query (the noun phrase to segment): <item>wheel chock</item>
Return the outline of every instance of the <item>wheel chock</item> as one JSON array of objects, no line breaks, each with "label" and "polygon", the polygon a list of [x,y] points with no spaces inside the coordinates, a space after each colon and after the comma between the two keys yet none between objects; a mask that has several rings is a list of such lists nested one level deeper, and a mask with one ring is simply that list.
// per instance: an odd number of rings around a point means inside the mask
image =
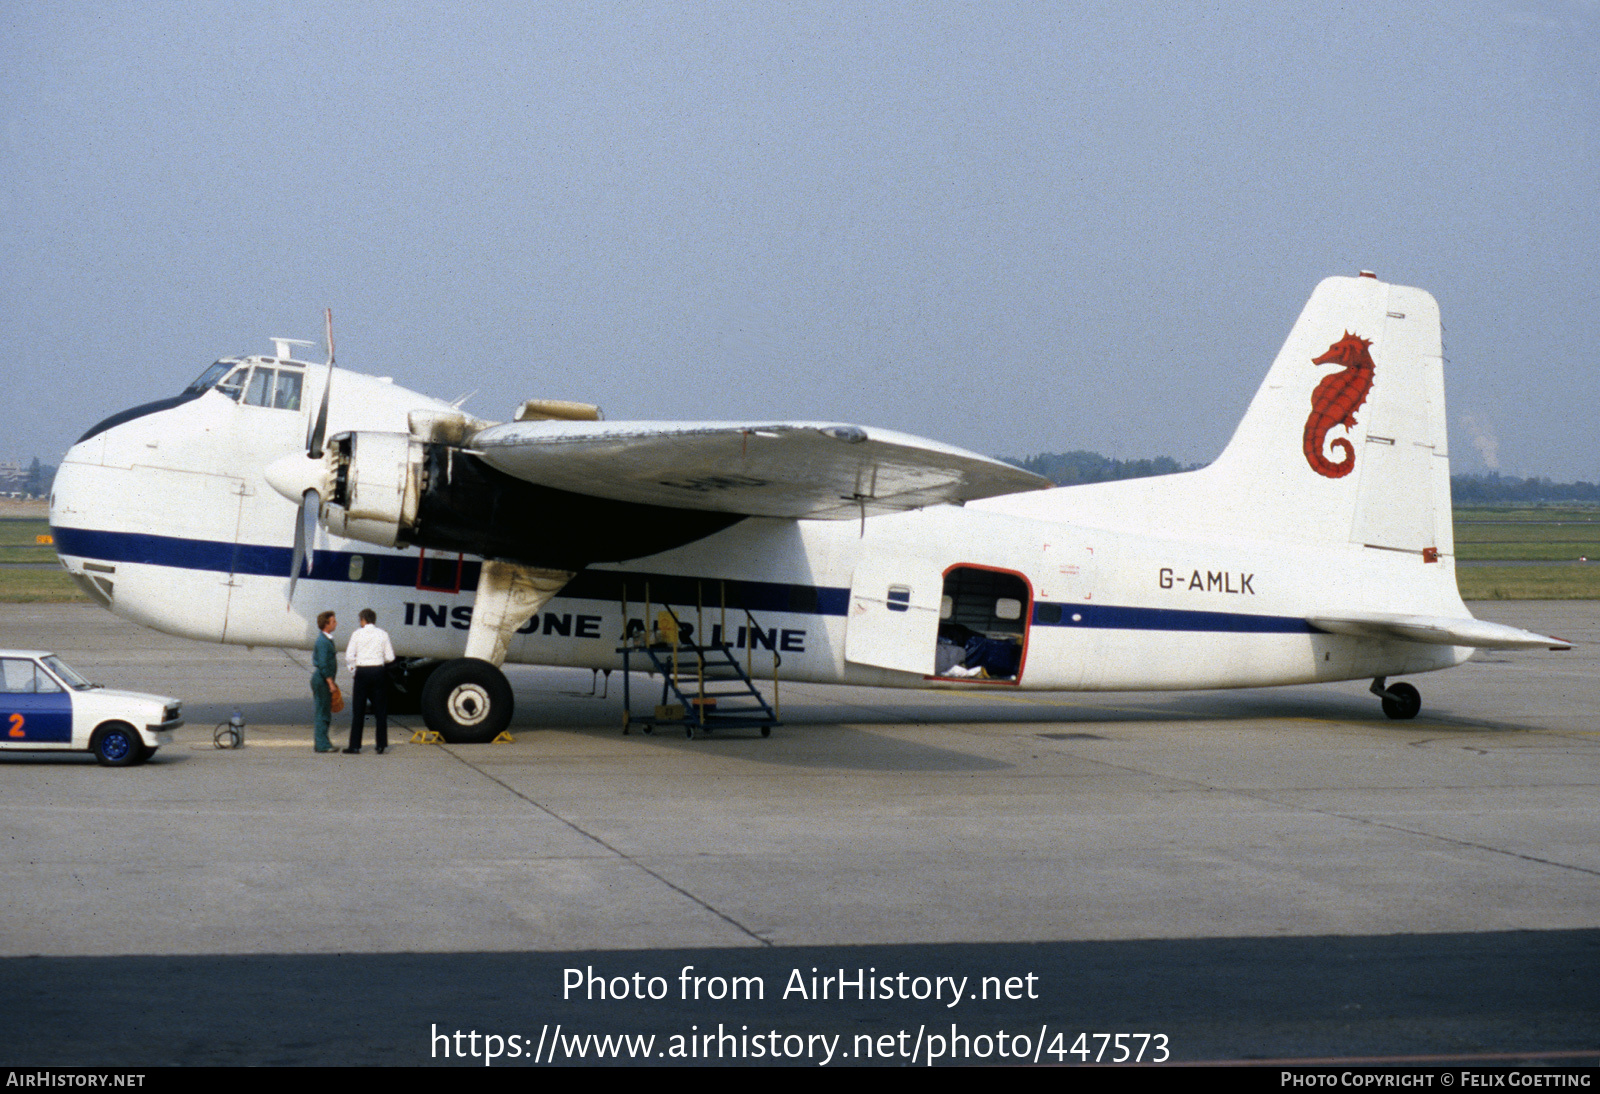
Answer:
[{"label": "wheel chock", "polygon": [[411,744],[443,744],[443,739],[437,731],[422,728],[414,731],[410,739]]},{"label": "wheel chock", "polygon": [[510,734],[509,730],[503,730],[489,743],[494,744],[509,744],[514,743],[514,737]]}]

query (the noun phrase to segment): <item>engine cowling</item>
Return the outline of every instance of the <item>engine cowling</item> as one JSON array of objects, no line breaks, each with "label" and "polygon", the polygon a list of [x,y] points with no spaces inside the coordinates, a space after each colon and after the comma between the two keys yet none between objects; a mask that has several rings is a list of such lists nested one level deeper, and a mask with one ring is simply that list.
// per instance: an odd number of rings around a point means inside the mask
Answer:
[{"label": "engine cowling", "polygon": [[407,433],[352,432],[335,435],[329,443],[332,470],[333,488],[323,511],[323,522],[330,533],[386,547],[408,544],[415,527],[423,487],[424,443]]}]

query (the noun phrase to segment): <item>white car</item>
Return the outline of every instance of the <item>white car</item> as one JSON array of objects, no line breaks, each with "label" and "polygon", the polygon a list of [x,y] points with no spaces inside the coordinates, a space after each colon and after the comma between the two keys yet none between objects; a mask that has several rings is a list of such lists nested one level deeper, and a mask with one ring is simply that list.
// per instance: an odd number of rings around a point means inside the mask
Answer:
[{"label": "white car", "polygon": [[51,652],[31,650],[0,650],[0,747],[21,750],[56,751],[90,751],[102,765],[121,766],[144,762],[162,745],[172,743],[172,731],[183,724],[180,701],[172,698],[137,692],[108,689],[85,678]]}]

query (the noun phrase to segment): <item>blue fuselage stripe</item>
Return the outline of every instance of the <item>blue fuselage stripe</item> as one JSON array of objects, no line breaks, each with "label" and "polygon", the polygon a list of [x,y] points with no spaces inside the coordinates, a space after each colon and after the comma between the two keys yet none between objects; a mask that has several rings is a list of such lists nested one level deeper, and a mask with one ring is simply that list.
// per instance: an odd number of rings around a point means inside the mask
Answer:
[{"label": "blue fuselage stripe", "polygon": [[[58,554],[112,563],[136,563],[224,573],[287,578],[293,561],[292,548],[198,540],[148,534],[95,531],[61,527],[52,529]],[[561,591],[564,598],[622,601],[642,608],[647,596],[655,604],[691,605],[702,602],[707,609],[722,607],[718,580],[664,574],[584,570]],[[849,589],[744,580],[727,580],[727,608],[755,611],[840,616],[848,614]],[[417,556],[319,550],[314,553],[310,580],[410,588],[426,593],[451,590],[420,586]],[[461,562],[460,590],[471,594],[477,587],[481,563],[471,559]],[[359,557],[358,577],[352,577],[352,561]]]},{"label": "blue fuselage stripe", "polygon": [[[1033,623],[1037,626],[1102,629],[1231,633],[1323,633],[1304,619],[1292,617],[1211,611],[1082,604],[1058,605],[1042,602],[1035,605]],[[1050,614],[1059,607],[1059,619],[1047,621],[1041,617],[1041,608]]]},{"label": "blue fuselage stripe", "polygon": [[[721,608],[720,586],[726,584],[728,609],[842,617],[849,613],[849,588],[741,580],[700,579],[678,575],[585,569],[563,589],[560,597],[622,602],[642,608],[648,592],[651,603]],[[180,537],[53,527],[58,554],[111,563],[133,563],[226,573],[287,578],[292,562],[292,548],[188,539]],[[1302,617],[1040,601],[1034,604],[1032,624],[1047,627],[1181,632],[1321,634]],[[418,586],[419,568],[417,557],[326,550],[314,552],[311,580],[410,588],[426,593],[446,591]],[[479,578],[480,562],[463,560],[459,589],[474,592]],[[351,577],[353,559],[360,557],[359,577]]]}]

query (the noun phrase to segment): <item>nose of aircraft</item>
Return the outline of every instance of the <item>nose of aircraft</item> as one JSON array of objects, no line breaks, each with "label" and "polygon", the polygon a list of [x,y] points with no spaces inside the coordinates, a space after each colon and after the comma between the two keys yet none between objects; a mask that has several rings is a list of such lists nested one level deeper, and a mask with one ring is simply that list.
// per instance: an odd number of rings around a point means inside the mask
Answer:
[{"label": "nose of aircraft", "polygon": [[103,530],[111,523],[98,500],[103,496],[107,471],[101,459],[102,444],[93,439],[79,442],[69,449],[55,476],[50,493],[49,520],[59,561],[82,590],[103,607],[113,608],[114,566],[101,557],[107,554]]},{"label": "nose of aircraft", "polygon": [[79,438],[75,448],[108,431],[122,424],[185,404],[199,397],[202,392],[191,388],[176,396],[154,401],[131,408],[112,415],[94,425]]},{"label": "nose of aircraft", "polygon": [[93,525],[91,517],[98,492],[96,486],[104,486],[104,430],[88,435],[72,446],[64,456],[53,481],[50,496],[50,524],[58,530],[64,525],[81,527]]},{"label": "nose of aircraft", "polygon": [[193,385],[179,395],[134,406],[109,416],[89,428],[65,454],[52,486],[50,516],[60,555],[99,558],[108,547],[108,537],[127,531],[160,532],[175,508],[174,488],[191,475],[176,481],[163,481],[157,472],[164,468],[203,471],[204,454],[194,454],[186,431],[170,412],[186,415],[203,392]]},{"label": "nose of aircraft", "polygon": [[82,526],[91,513],[94,500],[105,492],[104,472],[105,467],[124,468],[129,466],[119,459],[107,462],[108,445],[119,450],[132,434],[145,434],[145,419],[191,402],[203,393],[194,384],[178,395],[142,404],[108,416],[88,429],[66,453],[54,481],[51,496],[51,524],[59,526],[58,515],[68,519],[68,523]]}]

